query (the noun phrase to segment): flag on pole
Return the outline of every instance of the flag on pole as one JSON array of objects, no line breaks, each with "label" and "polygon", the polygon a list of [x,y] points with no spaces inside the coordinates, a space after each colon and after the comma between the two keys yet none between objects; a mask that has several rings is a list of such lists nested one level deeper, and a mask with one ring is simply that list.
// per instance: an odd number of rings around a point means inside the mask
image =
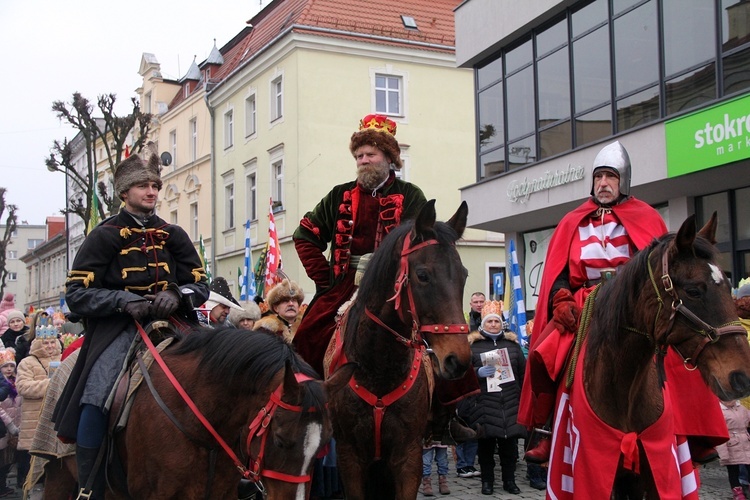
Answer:
[{"label": "flag on pole", "polygon": [[523,293],[520,272],[520,268],[514,241],[512,238],[509,242],[510,258],[510,289],[509,324],[512,331],[517,334],[521,345],[524,346],[528,344],[528,336],[526,332],[526,312],[524,304]]},{"label": "flag on pole", "polygon": [[252,271],[252,261],[250,235],[250,220],[248,219],[245,224],[245,244],[244,267],[241,277],[240,284],[240,300],[246,301],[251,300],[255,297],[256,293],[255,279],[250,279],[250,274]]},{"label": "flag on pole", "polygon": [[278,281],[276,272],[282,269],[281,257],[274,217],[273,212],[273,199],[270,197],[269,214],[269,230],[268,249],[266,257],[266,268],[265,281],[269,288]]},{"label": "flag on pole", "polygon": [[254,268],[254,272],[253,276],[255,283],[256,292],[256,296],[263,296],[265,289],[266,258],[268,251],[268,242],[265,248],[261,252],[257,261]]},{"label": "flag on pole", "polygon": [[[99,202],[98,197],[96,193],[96,186],[92,187],[91,204],[91,211],[86,233],[88,234],[98,225],[100,221],[99,212]],[[94,179],[96,179],[96,172],[95,175]]]},{"label": "flag on pole", "polygon": [[201,234],[199,237],[199,254],[204,267],[204,268],[208,283],[210,284],[212,280],[210,269],[210,265],[206,259],[204,242]]}]

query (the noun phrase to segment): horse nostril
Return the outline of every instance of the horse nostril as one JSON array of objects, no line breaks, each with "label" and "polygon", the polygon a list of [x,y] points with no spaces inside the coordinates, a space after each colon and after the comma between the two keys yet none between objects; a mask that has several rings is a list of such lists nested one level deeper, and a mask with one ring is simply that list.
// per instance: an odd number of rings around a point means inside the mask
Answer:
[{"label": "horse nostril", "polygon": [[750,395],[750,378],[744,371],[736,370],[730,374],[729,379],[732,389],[738,393],[740,393],[744,396]]}]

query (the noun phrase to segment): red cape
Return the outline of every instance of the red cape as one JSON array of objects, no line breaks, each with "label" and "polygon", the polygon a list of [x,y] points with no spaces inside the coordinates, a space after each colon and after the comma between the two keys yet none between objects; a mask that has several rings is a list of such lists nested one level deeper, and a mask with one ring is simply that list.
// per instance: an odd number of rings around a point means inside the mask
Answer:
[{"label": "red cape", "polygon": [[[556,228],[550,241],[545,260],[544,267],[534,319],[534,324],[529,357],[531,357],[538,341],[548,322],[548,305],[551,288],[557,278],[567,265],[570,246],[582,220],[600,207],[591,198],[577,208],[565,215]],[[661,216],[649,205],[631,196],[625,201],[612,207],[614,213],[625,228],[632,242],[639,250],[649,245],[653,239],[661,236],[667,232],[667,228]],[[528,426],[532,426],[532,414],[533,406],[530,369],[532,365],[531,361],[528,365],[520,402],[518,421]],[[550,335],[549,341],[559,343],[549,348],[567,353],[564,343],[559,344],[561,339],[553,340]],[[569,338],[568,347],[573,340]]]}]

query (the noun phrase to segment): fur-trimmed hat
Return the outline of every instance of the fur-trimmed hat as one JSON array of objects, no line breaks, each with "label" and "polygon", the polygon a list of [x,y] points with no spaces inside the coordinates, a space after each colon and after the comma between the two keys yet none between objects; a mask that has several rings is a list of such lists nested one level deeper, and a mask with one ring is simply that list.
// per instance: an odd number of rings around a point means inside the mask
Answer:
[{"label": "fur-trimmed hat", "polygon": [[206,303],[206,308],[209,310],[213,309],[216,305],[221,304],[231,308],[231,309],[242,310],[239,304],[232,295],[227,282],[225,278],[221,277],[215,277],[209,286],[210,293],[208,301]]},{"label": "fur-trimmed hat", "polygon": [[117,167],[114,176],[114,191],[117,196],[121,198],[122,194],[127,191],[133,186],[145,182],[156,182],[160,190],[162,187],[160,157],[153,153],[146,164],[136,153],[123,160]]},{"label": "fur-trimmed hat", "polygon": [[248,301],[240,303],[241,309],[232,308],[229,313],[228,319],[234,326],[239,327],[239,322],[246,319],[257,321],[261,316],[261,312],[259,306],[253,301]]},{"label": "fur-trimmed hat", "polygon": [[15,309],[15,298],[13,293],[7,293],[0,302],[0,312],[6,311],[8,310]]},{"label": "fur-trimmed hat", "polygon": [[402,162],[400,156],[400,148],[398,142],[395,138],[397,125],[394,121],[382,115],[371,114],[364,117],[360,122],[359,131],[354,133],[351,137],[350,144],[350,151],[353,155],[356,150],[364,145],[370,145],[379,149],[388,156],[396,170],[400,170],[402,166]]},{"label": "fur-trimmed hat", "polygon": [[289,299],[295,300],[300,304],[301,304],[305,296],[304,292],[296,282],[288,279],[284,279],[268,291],[266,301],[270,310],[274,310],[276,306],[284,300]]}]

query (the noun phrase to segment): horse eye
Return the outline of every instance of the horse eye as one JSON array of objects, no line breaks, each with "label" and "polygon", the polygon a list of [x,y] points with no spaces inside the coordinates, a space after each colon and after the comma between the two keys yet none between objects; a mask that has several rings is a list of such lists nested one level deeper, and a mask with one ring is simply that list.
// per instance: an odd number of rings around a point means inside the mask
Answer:
[{"label": "horse eye", "polygon": [[294,446],[294,441],[286,438],[286,437],[279,434],[275,434],[273,440],[276,447],[286,450],[291,450]]},{"label": "horse eye", "polygon": [[422,269],[416,271],[417,278],[418,278],[420,282],[422,282],[426,283],[430,281],[429,276],[429,274],[424,270],[420,270]]},{"label": "horse eye", "polygon": [[694,299],[699,299],[703,296],[699,288],[695,287],[689,287],[684,289],[685,293],[687,294],[689,298]]}]

